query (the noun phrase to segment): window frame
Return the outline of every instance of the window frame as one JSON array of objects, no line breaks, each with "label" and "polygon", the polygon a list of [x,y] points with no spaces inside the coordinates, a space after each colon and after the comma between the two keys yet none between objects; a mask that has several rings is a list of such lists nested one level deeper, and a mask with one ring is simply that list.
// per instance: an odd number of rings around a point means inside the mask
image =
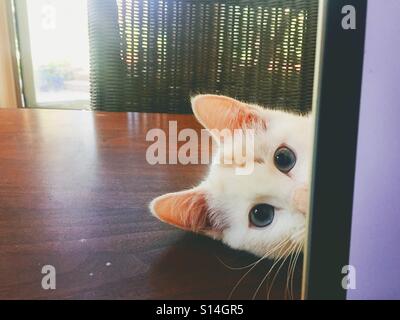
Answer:
[{"label": "window frame", "polygon": [[29,25],[29,20],[27,6],[27,0],[12,0],[15,9],[16,31],[16,38],[18,42],[19,50],[19,58],[21,81],[23,85],[22,92],[25,107],[30,108],[68,109],[86,110],[90,110],[90,100],[73,100],[57,101],[41,103],[37,101],[33,66]]},{"label": "window frame", "polygon": [[[320,41],[318,41],[319,51],[316,69],[313,110],[315,118],[314,139],[310,204],[310,211],[307,217],[307,233],[303,266],[302,289],[302,298],[309,300],[346,300],[347,289],[341,285],[346,274],[341,272],[343,267],[349,265],[351,229],[353,205],[354,177],[356,161],[358,122],[361,94],[367,5],[369,1],[349,0],[320,0],[321,9],[319,23]],[[355,30],[345,30],[341,28],[342,8],[346,5],[353,5],[357,12],[357,26]],[[335,193],[335,201],[326,201],[331,198]],[[338,123],[340,123],[340,134],[338,134]],[[332,163],[336,165],[332,171]]]},{"label": "window frame", "polygon": [[12,108],[23,107],[23,103],[21,94],[21,87],[19,70],[17,56],[16,54],[17,50],[15,38],[15,28],[13,16],[13,9],[11,1],[2,1],[0,4],[0,45],[3,49],[3,53],[0,57],[0,108]]}]

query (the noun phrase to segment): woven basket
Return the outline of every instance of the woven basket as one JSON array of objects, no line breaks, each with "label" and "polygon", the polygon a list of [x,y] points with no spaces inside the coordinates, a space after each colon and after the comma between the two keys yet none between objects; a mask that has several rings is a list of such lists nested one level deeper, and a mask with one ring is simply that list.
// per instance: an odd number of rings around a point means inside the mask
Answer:
[{"label": "woven basket", "polygon": [[191,113],[189,97],[197,93],[211,93],[222,94],[274,108],[281,108],[304,112],[311,108],[318,7],[318,0],[274,0],[252,1],[248,0],[224,1],[189,0],[89,0],[89,21],[91,76],[91,107],[96,110],[184,113]]}]

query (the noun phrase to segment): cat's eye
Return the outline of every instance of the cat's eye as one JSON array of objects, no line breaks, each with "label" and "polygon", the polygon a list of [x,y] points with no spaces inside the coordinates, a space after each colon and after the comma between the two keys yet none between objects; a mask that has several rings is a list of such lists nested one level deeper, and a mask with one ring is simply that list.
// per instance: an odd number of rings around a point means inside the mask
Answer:
[{"label": "cat's eye", "polygon": [[258,204],[251,209],[249,213],[249,220],[250,224],[256,227],[262,228],[267,226],[271,224],[273,221],[275,212],[274,211],[274,207],[270,205],[264,203],[262,204]]},{"label": "cat's eye", "polygon": [[296,161],[296,156],[294,152],[292,150],[285,146],[279,148],[275,151],[274,158],[274,163],[278,170],[279,170],[284,173],[288,173],[295,165]]}]

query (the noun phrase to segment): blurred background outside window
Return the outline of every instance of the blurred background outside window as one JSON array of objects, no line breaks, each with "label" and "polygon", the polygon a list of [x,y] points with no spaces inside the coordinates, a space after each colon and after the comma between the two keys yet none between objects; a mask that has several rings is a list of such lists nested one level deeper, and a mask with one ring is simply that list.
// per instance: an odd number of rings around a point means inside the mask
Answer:
[{"label": "blurred background outside window", "polygon": [[37,0],[33,1],[17,0],[15,3],[21,59],[21,64],[26,106],[31,107],[66,107],[83,109],[88,108],[90,103],[89,86],[89,51],[87,5],[87,0]]}]

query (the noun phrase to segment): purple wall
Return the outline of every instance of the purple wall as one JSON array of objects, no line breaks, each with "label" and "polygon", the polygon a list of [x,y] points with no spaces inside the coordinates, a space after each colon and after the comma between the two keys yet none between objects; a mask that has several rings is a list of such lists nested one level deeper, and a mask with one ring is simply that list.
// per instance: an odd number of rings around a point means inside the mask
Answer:
[{"label": "purple wall", "polygon": [[347,299],[400,299],[400,0],[368,0],[367,23],[360,117],[356,169],[350,256],[350,264],[356,268],[356,290],[348,290]]}]

